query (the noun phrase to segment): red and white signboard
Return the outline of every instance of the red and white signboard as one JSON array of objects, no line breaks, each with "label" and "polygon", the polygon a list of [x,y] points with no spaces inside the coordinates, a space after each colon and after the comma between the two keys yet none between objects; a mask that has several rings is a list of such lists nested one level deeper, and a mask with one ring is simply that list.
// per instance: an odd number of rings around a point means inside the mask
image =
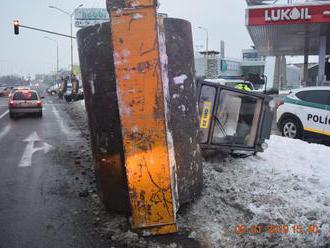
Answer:
[{"label": "red and white signboard", "polygon": [[272,25],[282,25],[295,24],[318,23],[330,23],[330,4],[322,4],[320,5],[309,5],[277,7],[251,8],[247,10],[247,26]]}]

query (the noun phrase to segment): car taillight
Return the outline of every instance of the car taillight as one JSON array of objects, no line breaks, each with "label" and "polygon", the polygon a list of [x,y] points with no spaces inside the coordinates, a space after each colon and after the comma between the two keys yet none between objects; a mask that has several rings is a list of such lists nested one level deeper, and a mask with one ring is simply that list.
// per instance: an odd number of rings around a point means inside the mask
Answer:
[{"label": "car taillight", "polygon": [[42,107],[42,102],[41,101],[37,101],[37,107]]},{"label": "car taillight", "polygon": [[9,103],[9,107],[14,107],[15,105],[14,101],[10,100]]}]

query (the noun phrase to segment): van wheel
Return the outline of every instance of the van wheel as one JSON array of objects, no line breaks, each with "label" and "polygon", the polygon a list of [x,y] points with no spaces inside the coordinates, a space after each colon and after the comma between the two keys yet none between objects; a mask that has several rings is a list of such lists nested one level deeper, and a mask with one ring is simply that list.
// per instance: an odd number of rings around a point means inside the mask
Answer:
[{"label": "van wheel", "polygon": [[292,118],[287,118],[282,121],[282,126],[281,124],[282,130],[281,128],[282,134],[285,138],[286,137],[294,139],[301,139],[303,135],[303,131],[298,121]]},{"label": "van wheel", "polygon": [[40,118],[42,118],[43,114],[42,112],[41,112],[36,115]]}]

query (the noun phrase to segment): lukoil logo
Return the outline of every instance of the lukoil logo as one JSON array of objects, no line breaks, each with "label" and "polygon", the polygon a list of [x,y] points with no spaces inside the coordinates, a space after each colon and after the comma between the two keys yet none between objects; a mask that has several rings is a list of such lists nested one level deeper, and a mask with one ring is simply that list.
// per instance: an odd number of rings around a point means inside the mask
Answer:
[{"label": "lukoil logo", "polygon": [[312,18],[312,17],[309,13],[309,9],[307,8],[301,8],[300,10],[297,8],[292,8],[294,9],[288,8],[290,9],[278,9],[266,10],[265,13],[265,21],[269,21],[267,22],[274,21],[283,21],[308,20]]}]

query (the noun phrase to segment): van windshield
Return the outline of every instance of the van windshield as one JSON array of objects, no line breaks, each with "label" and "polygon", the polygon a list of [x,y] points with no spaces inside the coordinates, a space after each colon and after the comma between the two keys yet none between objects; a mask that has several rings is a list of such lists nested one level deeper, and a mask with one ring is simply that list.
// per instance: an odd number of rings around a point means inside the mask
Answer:
[{"label": "van windshield", "polygon": [[220,99],[216,116],[214,116],[216,123],[212,141],[214,144],[221,145],[225,144],[232,145],[232,144],[253,147],[256,139],[258,123],[261,110],[262,101],[261,100],[251,96],[244,95],[226,90],[221,90]]}]

